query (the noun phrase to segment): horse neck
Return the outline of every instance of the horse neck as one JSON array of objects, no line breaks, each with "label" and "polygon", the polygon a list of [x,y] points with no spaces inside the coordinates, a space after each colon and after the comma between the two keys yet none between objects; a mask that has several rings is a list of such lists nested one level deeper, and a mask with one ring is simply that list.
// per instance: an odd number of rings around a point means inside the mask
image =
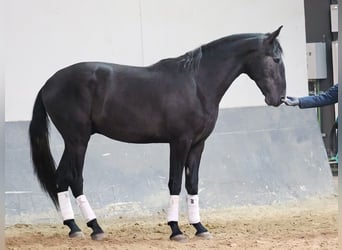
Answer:
[{"label": "horse neck", "polygon": [[197,85],[202,91],[206,98],[208,105],[215,105],[218,109],[218,106],[223,96],[227,90],[233,82],[240,74],[245,72],[244,67],[246,59],[237,54],[232,50],[231,52],[226,54],[226,57],[221,55],[217,56],[210,55],[206,56],[204,52],[203,55],[200,66],[197,76]]}]

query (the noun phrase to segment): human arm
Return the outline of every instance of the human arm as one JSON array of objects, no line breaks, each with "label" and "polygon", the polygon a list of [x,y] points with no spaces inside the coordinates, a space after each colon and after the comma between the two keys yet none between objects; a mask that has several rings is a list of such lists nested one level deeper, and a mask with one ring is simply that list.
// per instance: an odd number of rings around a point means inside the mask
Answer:
[{"label": "human arm", "polygon": [[334,104],[338,102],[338,83],[330,88],[326,91],[318,95],[312,96],[299,97],[294,97],[288,96],[284,101],[285,104],[289,106],[297,106],[297,105],[301,108],[305,108],[320,107],[322,106]]}]

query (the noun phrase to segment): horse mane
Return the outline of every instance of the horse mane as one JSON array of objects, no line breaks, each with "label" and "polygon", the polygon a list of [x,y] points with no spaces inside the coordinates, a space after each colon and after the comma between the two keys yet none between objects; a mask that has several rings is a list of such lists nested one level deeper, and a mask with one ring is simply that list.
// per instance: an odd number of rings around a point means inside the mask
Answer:
[{"label": "horse mane", "polygon": [[[245,43],[245,47],[246,46],[250,47],[250,49],[258,49],[258,41],[261,41],[271,33],[264,34],[262,33],[243,33],[241,34],[236,34],[224,37],[213,41],[206,44],[202,46],[204,54],[205,53],[207,53],[213,50],[216,50],[221,48],[223,49],[227,49],[235,47],[238,43]],[[283,51],[278,39],[274,40],[275,49],[279,49],[279,51],[282,55]]]},{"label": "horse mane", "polygon": [[180,67],[189,72],[196,72],[198,71],[200,62],[202,58],[202,47],[198,47],[198,48],[188,52],[179,58],[179,59],[178,63]]},{"label": "horse mane", "polygon": [[[237,43],[245,43],[245,46],[248,46],[250,50],[255,50],[259,48],[259,42],[271,33],[264,34],[260,33],[243,33],[241,34],[236,34],[217,39],[213,41],[203,45],[180,56],[179,57],[163,59],[151,66],[158,67],[166,67],[171,64],[174,65],[176,64],[178,70],[184,71],[190,73],[197,73],[203,55],[211,53],[215,50],[227,50],[236,48]],[[282,55],[283,51],[278,39],[275,39],[274,44],[276,48]]]},{"label": "horse mane", "polygon": [[189,73],[195,73],[198,71],[201,59],[202,59],[202,47],[199,47],[186,53],[180,56],[175,58],[171,58],[163,59],[151,66],[158,67],[163,67],[171,65],[176,66],[175,68],[180,71],[183,71]]}]

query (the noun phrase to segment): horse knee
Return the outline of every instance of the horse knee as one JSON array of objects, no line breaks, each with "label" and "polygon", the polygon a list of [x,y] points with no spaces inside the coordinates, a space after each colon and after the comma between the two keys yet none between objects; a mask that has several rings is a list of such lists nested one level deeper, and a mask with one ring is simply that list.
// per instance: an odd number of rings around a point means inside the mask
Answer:
[{"label": "horse knee", "polygon": [[172,180],[170,180],[168,184],[169,189],[170,193],[170,195],[179,195],[181,191],[181,182],[177,181],[179,182]]},{"label": "horse knee", "polygon": [[185,186],[188,194],[190,195],[194,195],[198,194],[198,182],[197,182],[193,180],[186,180],[186,184]]},{"label": "horse knee", "polygon": [[189,194],[190,195],[194,195],[198,194],[198,188],[190,187],[186,187],[188,195]]}]

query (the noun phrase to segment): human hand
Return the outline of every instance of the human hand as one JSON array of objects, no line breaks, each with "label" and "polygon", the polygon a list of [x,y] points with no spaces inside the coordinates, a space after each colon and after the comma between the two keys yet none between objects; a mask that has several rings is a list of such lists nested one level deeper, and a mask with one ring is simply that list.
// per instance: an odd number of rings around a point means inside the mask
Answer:
[{"label": "human hand", "polygon": [[299,105],[299,98],[295,97],[288,96],[282,101],[288,106],[295,106]]}]

